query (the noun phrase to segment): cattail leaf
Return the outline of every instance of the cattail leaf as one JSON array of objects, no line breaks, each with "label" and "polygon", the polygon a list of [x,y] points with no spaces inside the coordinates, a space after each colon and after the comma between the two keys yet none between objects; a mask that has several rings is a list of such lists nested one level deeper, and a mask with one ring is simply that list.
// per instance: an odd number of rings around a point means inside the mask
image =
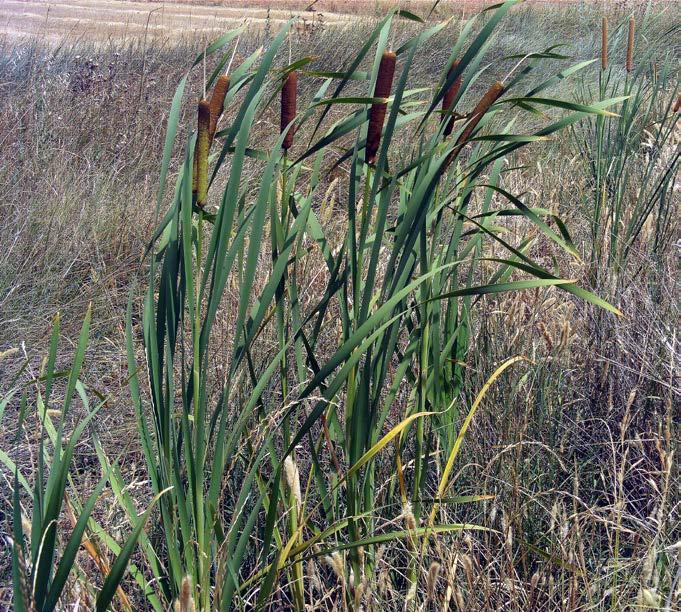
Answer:
[{"label": "cattail leaf", "polygon": [[573,243],[565,238],[558,235],[528,207],[519,199],[504,189],[494,185],[487,185],[484,184],[480,185],[502,195],[519,209],[522,214],[532,221],[535,225],[541,229],[544,234],[564,249],[579,261],[581,261],[580,255]]},{"label": "cattail leaf", "polygon": [[308,56],[295,61],[282,69],[283,76],[297,70],[317,60],[319,58]]},{"label": "cattail leaf", "polygon": [[185,75],[181,80],[176,89],[168,118],[159,181],[159,187],[156,202],[156,215],[160,215],[160,209],[165,190],[168,172],[181,111],[181,104],[188,75]]},{"label": "cattail leaf", "polygon": [[414,13],[404,9],[400,8],[395,11],[395,15],[402,18],[406,20],[413,21],[419,23],[425,23],[424,19],[420,17]]},{"label": "cattail leaf", "polygon": [[435,412],[420,412],[411,415],[392,428],[375,444],[365,453],[361,457],[348,471],[345,478],[348,478],[357,472],[390,443],[394,438],[400,434],[415,420],[421,418],[435,414]]},{"label": "cattail leaf", "polygon": [[481,531],[494,533],[495,531],[480,525],[472,524],[449,523],[442,525],[434,525],[430,527],[417,527],[408,531],[404,530],[392,531],[352,542],[343,543],[339,543],[331,547],[323,548],[308,557],[316,557],[327,556],[334,552],[355,549],[362,547],[367,548],[397,540],[407,540],[421,538],[428,535],[437,534],[455,533],[463,531]]},{"label": "cattail leaf", "polygon": [[27,480],[19,470],[16,464],[7,454],[4,450],[0,449],[0,462],[6,467],[8,471],[14,473],[16,478],[18,482],[24,489],[29,495],[32,494],[33,489]]},{"label": "cattail leaf", "polygon": [[92,304],[90,303],[87,308],[81,329],[77,346],[66,389],[61,418],[62,423],[70,408],[74,390],[79,376],[84,359],[85,353],[87,347],[92,311]]},{"label": "cattail leaf", "polygon": [[323,71],[317,70],[305,70],[300,73],[306,76],[335,79],[360,80],[368,80],[369,76],[369,73],[365,71],[355,71],[350,73],[346,72]]},{"label": "cattail leaf", "polygon": [[112,601],[118,587],[122,580],[130,558],[137,544],[138,538],[158,500],[170,489],[166,489],[155,496],[144,513],[139,518],[136,524],[117,557],[113,563],[101,589],[97,596],[96,605],[97,612],[105,612]]},{"label": "cattail leaf", "polygon": [[85,505],[81,510],[77,521],[66,544],[55,575],[44,603],[44,609],[49,610],[56,609],[58,601],[74,564],[76,556],[80,547],[82,538],[95,505],[108,479],[108,475],[104,475],[101,479],[88,499]]},{"label": "cattail leaf", "polygon": [[613,117],[618,114],[605,110],[607,107],[615,105],[629,98],[629,96],[621,96],[595,103],[589,105],[555,99],[531,97],[532,98],[520,97],[507,97],[500,101],[500,103],[523,103],[536,104],[584,113]]},{"label": "cattail leaf", "polygon": [[[196,66],[203,62],[205,58],[211,55],[228,44],[238,36],[245,31],[246,26],[244,25],[239,28],[227,32],[210,44],[200,53],[195,57],[192,67]],[[213,83],[209,83],[209,85]]]},{"label": "cattail leaf", "polygon": [[[479,406],[490,388],[501,374],[512,365],[521,361],[526,361],[524,357],[517,356],[509,359],[504,362],[499,366],[485,383],[480,391],[477,395],[464,421],[461,426],[456,439],[449,453],[447,461],[442,473],[437,490],[436,498],[442,498],[449,485],[449,478],[466,433]],[[438,508],[436,503],[432,509],[429,518],[429,525],[433,525]],[[451,409],[453,404],[449,404]]]},{"label": "cattail leaf", "polygon": [[26,595],[31,596],[26,591],[28,587],[28,578],[27,573],[28,569],[25,562],[24,537],[22,523],[20,494],[19,491],[19,473],[15,466],[14,471],[13,504],[12,505],[13,513],[12,528],[13,532],[12,553],[12,562],[13,600],[15,612],[23,612],[33,609],[32,602],[26,600]]}]

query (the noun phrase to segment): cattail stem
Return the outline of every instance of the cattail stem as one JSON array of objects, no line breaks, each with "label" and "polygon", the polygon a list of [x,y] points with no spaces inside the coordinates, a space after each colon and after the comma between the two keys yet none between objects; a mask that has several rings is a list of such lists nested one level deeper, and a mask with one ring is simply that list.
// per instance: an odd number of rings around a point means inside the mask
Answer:
[{"label": "cattail stem", "polygon": [[457,140],[456,146],[449,155],[443,166],[443,172],[458,155],[469,139],[482,118],[487,112],[492,105],[504,93],[504,87],[502,83],[497,80],[489,89],[480,100],[471,114],[467,124]]},{"label": "cattail stem", "polygon": [[210,101],[210,118],[209,141],[211,144],[217,130],[217,124],[223,112],[225,98],[230,86],[230,77],[224,73],[217,80]]},{"label": "cattail stem", "polygon": [[196,147],[197,185],[197,205],[201,207],[205,205],[208,185],[208,156],[210,141],[209,137],[211,112],[210,111],[210,103],[205,100],[201,100],[198,105],[198,134]]},{"label": "cattail stem", "polygon": [[608,21],[606,17],[602,17],[602,36],[601,59],[601,67],[603,71],[607,70],[608,64]]},{"label": "cattail stem", "polygon": [[[454,110],[454,104],[462,83],[462,74],[459,74],[449,87],[446,92],[442,102],[442,121],[447,121],[444,131],[444,136],[447,137],[451,135],[455,121]],[[451,65],[448,71],[447,78],[448,81],[459,66],[459,62],[455,60]]]},{"label": "cattail stem", "polygon": [[633,58],[634,45],[635,27],[635,22],[634,17],[629,18],[628,39],[626,61],[626,70],[629,74],[634,70]]},{"label": "cattail stem", "polygon": [[[369,123],[367,135],[366,150],[366,162],[370,164],[375,162],[376,156],[379,146],[388,103],[379,103],[377,102],[372,104],[369,114]],[[396,63],[396,54],[390,50],[383,53],[380,63],[374,93],[374,98],[387,98],[390,96]]]},{"label": "cattail stem", "polygon": [[[296,116],[297,100],[297,90],[298,76],[296,71],[291,71],[286,76],[283,85],[281,95],[281,116],[280,129],[282,133],[294,120]],[[283,140],[282,147],[286,152],[292,145],[294,140],[295,126],[292,125]]]}]

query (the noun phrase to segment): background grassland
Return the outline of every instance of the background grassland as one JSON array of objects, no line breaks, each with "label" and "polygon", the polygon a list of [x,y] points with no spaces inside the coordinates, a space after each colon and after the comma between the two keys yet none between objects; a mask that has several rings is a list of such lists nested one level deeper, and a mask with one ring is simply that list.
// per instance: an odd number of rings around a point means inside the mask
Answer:
[{"label": "background grassland", "polygon": [[[330,609],[362,603],[367,609],[402,609],[416,583],[413,604],[423,609],[458,609],[580,609],[673,608],[678,605],[681,535],[678,458],[679,388],[678,164],[679,122],[670,108],[679,92],[679,8],[637,9],[637,77],[627,77],[622,68],[629,11],[617,6],[609,14],[611,28],[610,75],[606,81],[596,65],[558,83],[545,95],[586,103],[629,92],[638,105],[618,110],[626,121],[588,117],[545,142],[534,142],[483,173],[482,184],[500,177],[503,190],[521,196],[526,206],[546,209],[564,220],[582,260],[569,256],[524,216],[497,219],[504,240],[516,245],[532,237],[531,259],[603,297],[624,313],[618,318],[559,289],[544,287],[475,299],[464,351],[457,355],[449,390],[460,405],[460,418],[436,423],[421,439],[432,459],[431,479],[424,478],[425,521],[449,450],[471,403],[500,364],[515,354],[532,361],[506,371],[488,391],[468,430],[453,476],[458,503],[444,504],[441,523],[476,523],[494,531],[464,531],[436,538],[426,557],[418,558],[409,539],[393,541],[372,550],[362,594],[348,576],[361,568],[357,548],[341,549],[354,536],[339,534],[316,561],[293,557],[266,601],[273,609],[305,603]],[[65,372],[72,366],[84,315],[92,303],[92,322],[80,380],[107,400],[74,449],[69,495],[58,523],[66,535],[72,530],[68,509],[83,503],[102,477],[102,456],[119,463],[128,506],[109,491],[96,503],[93,518],[120,545],[154,497],[130,391],[124,316],[132,290],[131,329],[137,363],[144,364],[141,287],[161,294],[141,257],[157,225],[155,203],[165,134],[175,87],[206,42],[195,39],[90,42],[65,40],[57,47],[7,37],[0,44],[0,390],[27,389],[24,408],[19,393],[4,406],[0,449],[30,483],[38,470],[41,432],[38,404],[47,394],[34,380],[43,371],[55,312],[60,311],[61,340],[52,371]],[[600,55],[600,11],[585,4],[547,9],[522,8],[503,19],[482,63],[493,67],[467,89],[459,105],[469,111],[494,80],[508,73],[520,59],[508,57],[567,43],[555,51],[571,57],[542,60],[530,79],[536,85],[568,66]],[[244,477],[257,462],[258,445],[305,381],[292,353],[288,378],[276,375],[262,396],[264,416],[236,446],[234,468],[221,483],[220,509],[229,520]],[[316,58],[305,70],[343,71],[374,30],[377,22],[366,18],[349,26],[293,30],[290,59]],[[323,178],[311,201],[332,250],[340,248],[347,235],[348,162],[325,172],[355,142],[351,134],[327,149]],[[205,371],[210,380],[224,380],[239,340],[231,330],[237,320],[244,277],[237,271],[223,294]],[[386,449],[375,463],[375,505],[366,508],[382,525],[410,531],[410,508],[403,504],[393,451]],[[405,87],[436,92],[462,24],[457,21],[421,45]],[[249,136],[249,147],[269,152],[279,131],[278,69],[289,64],[288,42],[274,59]],[[116,554],[90,526],[100,557],[81,550],[61,602],[91,604],[104,579],[97,559],[111,566]],[[296,453],[296,468],[314,507],[318,474],[334,475],[334,459],[349,469],[353,450],[331,422],[332,444],[316,457],[305,443]],[[248,609],[259,598],[256,577],[267,532],[262,514],[238,569],[240,586],[233,605]],[[203,81],[201,66],[189,75],[168,176],[180,176]],[[4,545],[0,562],[4,601],[11,602],[14,474],[3,461],[1,479]],[[296,282],[303,310],[322,298],[328,280],[312,244],[302,243]],[[398,425],[413,406],[421,356],[416,356],[395,396],[383,433]],[[298,538],[293,487],[282,484],[273,551]],[[157,510],[132,561],[149,581],[155,574],[148,547],[168,553]],[[333,302],[316,339],[315,355],[329,358],[342,336],[343,304]],[[276,308],[249,358],[258,367],[272,362],[281,345]],[[234,66],[276,37],[275,25],[248,29],[240,36]],[[255,295],[268,285],[277,244],[268,228],[253,273]],[[113,607],[149,609],[152,605],[135,578],[127,573]],[[255,200],[262,181],[263,161],[246,157],[239,187],[245,202]],[[289,439],[271,441],[254,489],[265,490]],[[419,455],[417,430],[403,440],[410,500]],[[554,108],[541,115],[523,113],[512,131],[527,134],[560,114]],[[413,144],[407,131],[397,131],[391,146],[391,164],[402,167]],[[499,192],[484,192],[468,204],[474,213],[506,204]],[[409,21],[394,21],[390,35],[398,47],[421,29]],[[323,81],[310,75],[300,80],[299,111]],[[226,182],[227,166],[210,189],[209,212],[216,212]],[[498,269],[489,261],[472,268],[470,282],[483,283]],[[325,519],[346,516],[346,490],[341,488]],[[69,433],[87,412],[78,397],[64,426]],[[70,387],[57,377],[49,408],[58,407]],[[307,194],[311,178],[303,171],[288,189]],[[485,257],[500,257],[507,252],[494,242],[479,246]],[[343,95],[367,96],[367,82],[350,83]],[[256,381],[235,384],[242,406]],[[305,125],[295,138],[301,154],[312,131]],[[348,109],[334,105],[325,124],[346,116]],[[305,537],[330,525],[315,515]],[[239,105],[227,106],[222,126],[231,126]],[[173,207],[173,182],[169,182],[161,209]],[[382,257],[377,268],[377,286],[389,272]],[[145,412],[152,414],[145,385],[141,386]],[[32,502],[22,497],[23,512],[30,521]],[[466,504],[463,496],[495,496]],[[359,67],[370,71],[373,50]],[[167,589],[177,596],[177,575]],[[406,324],[418,329],[421,313]],[[408,332],[398,350],[408,351]],[[401,373],[398,358],[389,374]]]}]

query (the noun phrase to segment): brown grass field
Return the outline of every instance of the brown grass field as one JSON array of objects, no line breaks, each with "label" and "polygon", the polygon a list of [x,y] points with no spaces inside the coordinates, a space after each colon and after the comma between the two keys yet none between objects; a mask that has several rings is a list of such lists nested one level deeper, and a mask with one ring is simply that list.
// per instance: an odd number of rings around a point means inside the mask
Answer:
[{"label": "brown grass field", "polygon": [[[111,38],[124,38],[142,35],[146,32],[152,37],[174,37],[216,32],[235,27],[246,20],[254,26],[263,26],[269,17],[272,24],[281,24],[295,14],[309,24],[322,22],[327,25],[344,24],[358,15],[369,16],[381,15],[387,8],[397,5],[422,15],[430,10],[434,0],[404,0],[400,3],[384,0],[320,0],[316,2],[295,0],[254,0],[208,1],[188,0],[175,2],[112,0],[64,0],[60,2],[51,2],[44,0],[1,0],[0,5],[0,34],[15,36],[38,36],[58,42],[66,38],[73,39],[105,40]],[[445,0],[436,7],[435,14],[439,17],[467,14],[495,3],[489,0]],[[537,7],[574,3],[578,0],[528,0]]]}]

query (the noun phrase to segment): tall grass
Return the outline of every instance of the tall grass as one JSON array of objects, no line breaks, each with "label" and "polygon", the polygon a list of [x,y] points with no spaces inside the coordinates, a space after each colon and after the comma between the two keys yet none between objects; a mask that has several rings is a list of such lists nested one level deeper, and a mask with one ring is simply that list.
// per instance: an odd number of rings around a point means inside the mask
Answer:
[{"label": "tall grass", "polygon": [[[97,456],[121,509],[136,527],[97,594],[102,609],[112,601],[137,538],[140,563],[131,570],[148,607],[161,611],[174,602],[193,600],[200,609],[287,607],[302,609],[315,603],[307,577],[316,560],[326,559],[338,585],[337,603],[358,609],[371,599],[370,586],[386,553],[400,570],[392,582],[407,604],[433,591],[439,548],[452,534],[483,527],[451,521],[445,507],[487,500],[486,491],[458,496],[454,468],[468,428],[491,386],[522,359],[514,355],[496,365],[470,406],[461,401],[474,318],[487,296],[508,296],[525,291],[564,291],[614,314],[617,309],[531,256],[539,245],[557,259],[581,257],[564,223],[547,209],[529,206],[505,185],[506,163],[527,146],[541,147],[549,137],[592,116],[603,125],[624,96],[574,102],[545,97],[552,86],[594,62],[584,62],[538,82],[531,80],[541,63],[560,57],[551,49],[523,56],[511,74],[494,74],[484,96],[472,90],[494,68],[482,65],[497,25],[516,2],[510,0],[463,27],[437,82],[431,88],[410,88],[409,77],[418,53],[446,24],[421,29],[394,49],[395,77],[381,82],[396,18],[420,21],[406,10],[384,17],[341,73],[310,73],[322,81],[309,101],[298,94],[296,116],[291,118],[292,82],[303,80],[311,57],[276,67],[291,24],[283,28],[268,47],[232,69],[222,107],[231,109],[229,125],[211,137],[210,103],[199,102],[198,128],[183,142],[183,162],[172,182],[169,169],[180,126],[183,97],[200,97],[186,92],[189,74],[180,81],[169,114],[157,201],[158,225],[148,249],[148,277],[140,317],[131,295],[126,326],[129,385],[158,520],[148,534],[141,529],[153,506],[139,517],[117,465],[97,444]],[[239,30],[224,35],[195,58],[192,71],[214,66],[205,83],[209,92],[219,80]],[[284,87],[281,127],[264,147],[253,146],[256,121],[274,104],[278,87]],[[518,240],[508,234],[504,225],[520,217],[533,229]],[[515,131],[526,115],[545,122],[529,133]],[[24,534],[15,530],[16,563],[19,568]],[[462,112],[442,122],[438,109],[446,98],[444,110]],[[68,460],[51,467],[64,481]],[[145,358],[137,359],[137,321]],[[83,535],[84,529],[67,540],[65,552]],[[81,516],[88,517],[95,494],[84,504]],[[26,602],[17,572],[17,602]],[[367,88],[365,96],[356,95],[355,82]],[[69,374],[76,389],[79,364]],[[167,194],[173,199],[168,210],[160,210]],[[335,185],[329,173],[345,172]],[[46,601],[40,589],[29,597]],[[123,608],[127,594],[117,592]]]}]

